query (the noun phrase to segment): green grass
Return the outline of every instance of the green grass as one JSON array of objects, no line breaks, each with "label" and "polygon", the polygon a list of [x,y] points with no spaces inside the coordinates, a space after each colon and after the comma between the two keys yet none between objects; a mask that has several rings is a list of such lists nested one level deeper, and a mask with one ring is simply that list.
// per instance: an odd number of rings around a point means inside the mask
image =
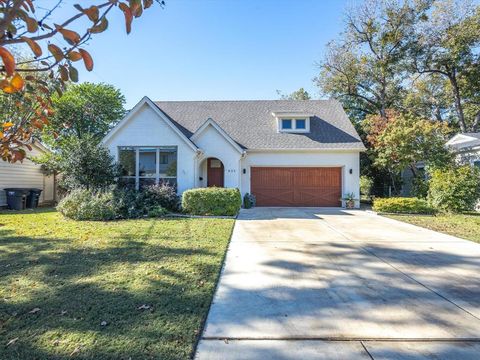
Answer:
[{"label": "green grass", "polygon": [[388,217],[437,231],[480,243],[480,214],[472,213],[474,214],[439,215],[435,216],[427,216],[415,215],[403,216],[389,215]]},{"label": "green grass", "polygon": [[[186,359],[190,357],[208,310],[233,225],[233,219],[167,219],[129,220],[114,222],[78,222],[65,219],[53,209],[41,209],[34,212],[12,213],[0,212],[0,359],[155,359]],[[15,343],[6,346],[13,339]]]}]

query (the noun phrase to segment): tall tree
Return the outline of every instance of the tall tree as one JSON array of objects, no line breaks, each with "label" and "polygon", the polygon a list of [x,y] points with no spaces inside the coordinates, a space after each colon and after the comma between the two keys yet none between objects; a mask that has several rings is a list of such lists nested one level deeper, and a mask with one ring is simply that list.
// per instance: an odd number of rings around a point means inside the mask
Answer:
[{"label": "tall tree", "polygon": [[349,112],[363,117],[368,114],[379,114],[382,118],[386,117],[387,109],[398,106],[402,99],[404,81],[406,77],[403,67],[407,51],[411,45],[413,27],[419,16],[418,10],[428,6],[428,0],[406,1],[369,0],[349,11],[346,20],[346,28],[340,40],[329,43],[325,59],[320,63],[321,73],[315,80],[323,93],[340,99]]},{"label": "tall tree", "polygon": [[111,85],[101,83],[98,84],[88,83],[76,84],[68,87],[61,97],[55,97],[53,101],[53,108],[55,113],[46,129],[55,132],[59,140],[70,137],[82,138],[87,135],[91,135],[93,139],[98,141],[105,136],[110,129],[118,122],[125,113],[124,107],[125,101],[124,97],[118,89]]},{"label": "tall tree", "polygon": [[[82,60],[88,72],[93,69],[93,59],[84,46],[95,35],[108,29],[108,17],[113,9],[119,9],[124,15],[127,34],[130,33],[133,19],[141,16],[144,10],[152,6],[154,2],[164,5],[164,0],[129,0],[128,3],[112,0],[97,3],[93,1],[86,9],[76,3],[72,15],[55,24],[51,22],[51,17],[60,7],[63,1],[53,2],[51,7],[46,9],[41,7],[35,8],[36,2],[29,0],[2,0],[0,4],[0,92],[6,96],[13,95],[17,101],[10,101],[18,110],[12,119],[2,119],[0,126],[0,159],[13,162],[25,158],[25,146],[28,150],[34,132],[47,124],[52,114],[50,96],[52,89],[42,80],[33,74],[45,71],[51,79],[56,79],[60,82],[71,81],[78,82],[78,72],[73,63]],[[12,50],[15,46],[22,46],[29,49],[35,57],[29,61],[19,61]],[[61,86],[56,89],[61,92]]]},{"label": "tall tree", "polygon": [[480,59],[478,55],[478,48],[480,44],[480,6],[474,6],[469,0],[435,0],[430,10],[424,13],[415,29],[415,41],[409,50],[409,56],[411,60],[412,70],[420,74],[434,74],[442,76],[448,80],[451,94],[453,98],[459,127],[464,132],[472,128],[473,118],[467,119],[465,112],[466,95],[472,90],[464,89],[472,84],[465,83],[467,77],[480,77]]},{"label": "tall tree", "polygon": [[280,99],[285,100],[310,100],[311,98],[310,94],[303,88],[303,87],[295,91],[290,94],[285,95],[279,90],[276,92],[280,95]]}]

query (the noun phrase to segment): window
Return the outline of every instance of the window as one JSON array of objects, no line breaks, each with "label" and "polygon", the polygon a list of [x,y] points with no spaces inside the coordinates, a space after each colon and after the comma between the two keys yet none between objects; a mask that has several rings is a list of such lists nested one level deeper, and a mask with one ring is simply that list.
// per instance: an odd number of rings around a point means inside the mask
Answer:
[{"label": "window", "polygon": [[477,160],[473,162],[473,166],[480,168],[480,160]]},{"label": "window", "polygon": [[280,124],[280,131],[289,132],[309,132],[309,121],[305,118],[296,118],[292,119],[288,118],[282,118]]},{"label": "window", "polygon": [[154,177],[156,173],[156,149],[139,149],[139,177]]},{"label": "window", "polygon": [[296,119],[296,129],[300,129],[305,130],[306,128],[306,119]]},{"label": "window", "polygon": [[292,129],[292,120],[290,119],[282,119],[282,130],[288,129]]},{"label": "window", "polygon": [[119,161],[121,168],[121,183],[134,185],[137,189],[147,185],[158,184],[163,182],[167,182],[176,186],[177,170],[177,151],[176,147],[151,147],[147,148],[139,147],[119,147]]}]

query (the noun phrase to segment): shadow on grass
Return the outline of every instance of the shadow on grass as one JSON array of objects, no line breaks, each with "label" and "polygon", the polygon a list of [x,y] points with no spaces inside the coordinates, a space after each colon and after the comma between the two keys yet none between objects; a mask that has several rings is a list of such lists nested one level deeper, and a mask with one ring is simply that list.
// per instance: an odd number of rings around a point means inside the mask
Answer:
[{"label": "shadow on grass", "polygon": [[[219,271],[226,242],[221,246],[214,247],[185,241],[185,237],[168,234],[152,240],[148,238],[157,230],[150,225],[139,239],[130,234],[120,237],[118,244],[104,248],[89,247],[72,244],[72,239],[16,236],[12,230],[0,228],[0,285],[4,290],[0,303],[0,359],[60,359],[73,357],[87,359],[184,359],[190,356],[202,322],[210,304],[216,278]],[[17,338],[16,342],[6,347],[9,341]],[[181,222],[185,220],[168,220]]]}]

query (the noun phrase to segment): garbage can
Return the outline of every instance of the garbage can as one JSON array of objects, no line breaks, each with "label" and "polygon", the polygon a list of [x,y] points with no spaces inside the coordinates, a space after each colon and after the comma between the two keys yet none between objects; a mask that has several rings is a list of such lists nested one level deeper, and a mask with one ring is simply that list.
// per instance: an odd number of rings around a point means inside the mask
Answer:
[{"label": "garbage can", "polygon": [[42,191],[41,189],[33,188],[31,189],[29,189],[29,193],[27,196],[26,203],[26,207],[29,208],[33,209],[38,207],[39,199],[40,196]]},{"label": "garbage can", "polygon": [[25,209],[26,205],[26,199],[29,192],[29,189],[19,188],[6,188],[3,190],[5,190],[7,198],[7,204],[9,209],[14,210],[21,210]]}]

